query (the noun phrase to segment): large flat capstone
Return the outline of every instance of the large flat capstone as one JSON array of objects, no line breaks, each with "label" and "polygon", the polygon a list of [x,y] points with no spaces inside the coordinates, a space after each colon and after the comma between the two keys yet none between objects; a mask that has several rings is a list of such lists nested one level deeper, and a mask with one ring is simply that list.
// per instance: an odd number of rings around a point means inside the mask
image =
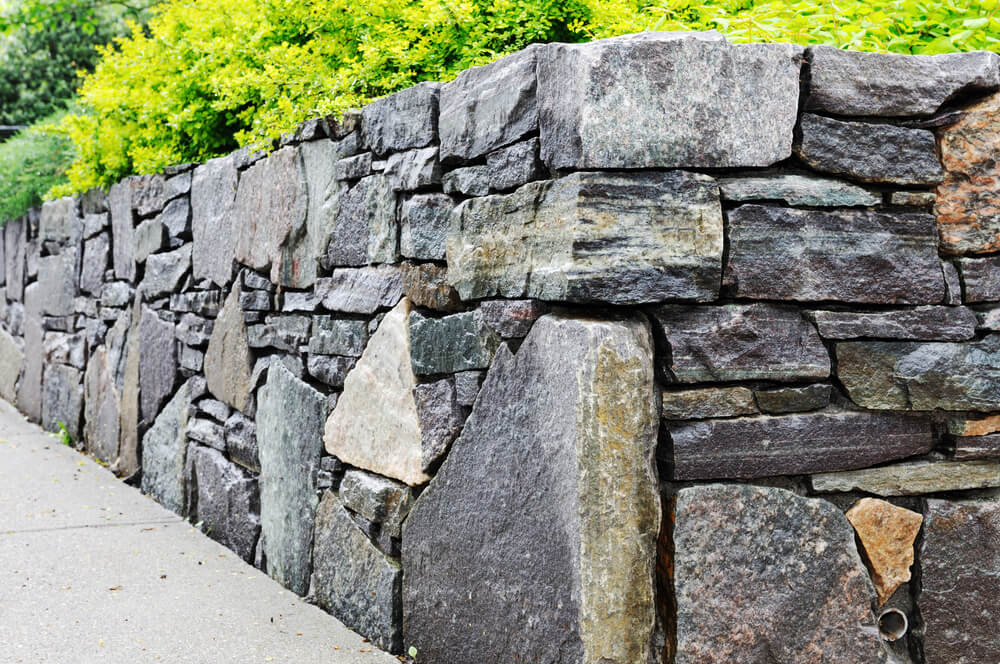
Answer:
[{"label": "large flat capstone", "polygon": [[464,429],[433,482],[420,497],[403,526],[404,637],[429,661],[469,664],[484,662],[533,661],[620,664],[650,661],[655,618],[654,561],[661,511],[653,462],[657,425],[651,334],[647,322],[636,318],[606,319],[548,315],[538,319],[515,357],[502,346]]},{"label": "large flat capstone", "polygon": [[453,212],[453,231],[447,240],[448,278],[464,300],[498,296],[511,298],[532,297],[547,300],[633,304],[671,299],[712,300],[718,293],[723,245],[722,215],[717,185],[709,176],[678,171],[659,173],[576,173],[557,180],[529,183],[510,195],[497,195],[467,200]]},{"label": "large flat capstone", "polygon": [[542,160],[551,168],[560,169],[769,166],[790,156],[798,105],[802,47],[786,44],[731,45],[717,32],[652,33],[606,39],[584,44],[551,44],[538,52],[538,108]]},{"label": "large flat capstone", "polygon": [[676,496],[673,564],[676,619],[676,664],[791,662],[869,664],[892,661],[878,633],[871,607],[876,593],[856,548],[853,530],[841,511],[827,501],[803,498],[782,489],[720,484],[682,489]]}]

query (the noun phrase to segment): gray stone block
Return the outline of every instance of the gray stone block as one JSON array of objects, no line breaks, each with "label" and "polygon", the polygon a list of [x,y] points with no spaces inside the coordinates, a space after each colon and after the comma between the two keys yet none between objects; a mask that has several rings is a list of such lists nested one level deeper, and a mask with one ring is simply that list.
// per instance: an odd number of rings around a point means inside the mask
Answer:
[{"label": "gray stone block", "polygon": [[829,384],[816,384],[800,387],[788,387],[765,390],[755,390],[754,394],[757,404],[762,412],[773,414],[778,414],[816,410],[822,409],[828,406],[830,402],[832,389]]},{"label": "gray stone block", "polygon": [[208,279],[218,286],[227,286],[232,279],[236,240],[233,218],[236,193],[239,176],[233,155],[210,160],[194,170],[190,197],[192,218],[199,221],[192,224],[193,244],[192,259],[193,275],[196,280]]},{"label": "gray stone block", "polygon": [[726,177],[718,179],[723,201],[781,200],[790,205],[827,207],[874,206],[882,204],[882,196],[856,185],[834,179],[795,174],[779,173],[763,175],[753,172],[748,172],[735,177]]},{"label": "gray stone block", "polygon": [[187,423],[187,438],[198,442],[220,451],[225,451],[226,447],[225,436],[225,431],[223,426],[204,418],[196,418]]},{"label": "gray stone block", "polygon": [[153,422],[167,398],[173,393],[177,375],[176,345],[174,327],[171,323],[161,320],[152,309],[143,306],[138,328],[139,340],[139,373],[140,413],[141,421],[148,425]]},{"label": "gray stone block", "polygon": [[424,82],[368,104],[362,111],[361,132],[362,142],[379,155],[427,146],[437,140],[437,120],[440,83]]},{"label": "gray stone block", "polygon": [[441,183],[442,178],[438,147],[430,147],[399,153],[395,153],[389,156],[384,173],[394,191],[414,191],[428,188]]},{"label": "gray stone block", "polygon": [[248,563],[252,563],[260,531],[260,504],[257,480],[230,462],[217,450],[191,445],[188,452],[187,475],[187,492],[190,521],[201,524],[202,530],[210,537],[233,551]]},{"label": "gray stone block", "polygon": [[240,290],[239,286],[235,285],[215,321],[204,362],[205,375],[209,389],[214,396],[237,410],[247,411],[252,394],[253,385],[251,379],[252,362],[245,323],[239,306]]},{"label": "gray stone block", "polygon": [[344,472],[339,487],[339,498],[344,506],[368,520],[381,525],[381,529],[397,539],[400,535],[402,524],[412,505],[414,497],[411,489],[406,485],[384,477],[356,469],[351,469]]},{"label": "gray stone block", "polygon": [[441,179],[443,191],[447,194],[470,196],[486,196],[490,191],[490,170],[488,166],[479,165],[454,169],[444,174]]},{"label": "gray stone block", "polygon": [[911,340],[961,341],[974,338],[977,324],[976,314],[965,307],[922,306],[910,309],[876,312],[813,311],[806,314],[816,325],[822,338],[829,339],[875,338]]},{"label": "gray stone block", "polygon": [[309,375],[332,388],[341,388],[349,371],[353,368],[356,362],[356,358],[309,354],[306,365]]},{"label": "gray stone block", "polygon": [[500,338],[484,322],[477,312],[466,312],[438,318],[427,318],[415,312],[409,316],[412,367],[415,375],[430,375],[488,368],[500,344]]},{"label": "gray stone block", "polygon": [[662,404],[661,415],[664,419],[673,420],[701,419],[717,417],[729,417],[757,414],[758,410],[754,402],[754,393],[746,387],[719,387],[673,391],[664,391],[662,395]]},{"label": "gray stone block", "polygon": [[147,219],[139,223],[135,230],[133,238],[135,243],[134,256],[136,263],[143,263],[148,256],[169,247],[169,240],[165,226],[158,218]]},{"label": "gray stone block", "polygon": [[539,157],[540,151],[540,143],[538,138],[533,138],[492,152],[487,155],[487,166],[489,173],[489,186],[492,191],[503,191],[512,190],[532,181],[546,179],[547,173]]},{"label": "gray stone block", "polygon": [[324,261],[325,266],[329,268],[340,266],[362,266],[374,263],[393,263],[396,259],[396,246],[398,237],[398,224],[396,216],[396,194],[391,188],[389,179],[382,175],[374,175],[362,179],[341,196],[338,212],[332,230]]},{"label": "gray stone block", "polygon": [[458,293],[448,282],[448,267],[432,263],[413,264],[405,261],[400,267],[404,295],[409,298],[414,306],[445,312],[453,312],[463,308],[461,299]]},{"label": "gray stone block", "polygon": [[44,377],[42,385],[41,426],[48,431],[58,433],[63,426],[73,441],[81,441],[81,420],[83,401],[83,372],[66,365],[53,364],[44,366]]},{"label": "gray stone block", "polygon": [[367,322],[362,320],[342,319],[327,316],[317,316],[312,319],[312,331],[309,340],[309,353],[323,355],[339,355],[351,357],[360,357],[368,340]]},{"label": "gray stone block", "polygon": [[113,260],[115,278],[130,282],[134,281],[136,274],[136,267],[133,253],[135,244],[133,237],[135,224],[131,183],[129,178],[111,186],[108,195],[108,205],[111,217]]},{"label": "gray stone block", "polygon": [[90,239],[86,240],[84,244],[80,276],[80,290],[96,297],[101,295],[104,279],[104,275],[109,263],[110,251],[110,236],[106,233],[99,233]]},{"label": "gray stone block", "polygon": [[1000,258],[993,257],[985,258],[959,258],[956,262],[963,286],[964,296],[964,301],[969,303],[992,302],[1000,301]]},{"label": "gray stone block", "polygon": [[421,433],[422,449],[422,464],[425,471],[430,471],[438,459],[442,457],[459,433],[465,420],[465,413],[458,402],[454,382],[450,379],[442,379],[434,382],[417,385],[413,391]]},{"label": "gray stone block", "polygon": [[400,208],[400,253],[405,257],[428,260],[441,260],[445,259],[446,243],[450,225],[450,215],[456,203],[450,196],[443,194],[417,194],[404,199]]},{"label": "gray stone block", "polygon": [[142,441],[142,490],[168,509],[182,516],[186,514],[185,485],[185,470],[188,445],[185,434],[188,424],[188,415],[191,403],[190,391],[185,383],[157,416],[151,427],[144,435]]},{"label": "gray stone block", "polygon": [[191,267],[192,245],[186,245],[180,248],[170,252],[151,255],[147,258],[143,279],[139,287],[146,298],[153,299],[172,294],[179,290],[183,282],[184,277],[189,273]]},{"label": "gray stone block", "polygon": [[316,285],[316,293],[322,297],[323,307],[330,311],[363,314],[371,314],[382,308],[393,307],[402,297],[402,279],[398,267],[386,265],[354,269],[347,268],[334,270],[330,278],[319,280]]},{"label": "gray stone block", "polygon": [[260,468],[256,430],[256,426],[253,420],[236,410],[226,421],[224,426],[227,452],[230,458],[236,463],[253,472],[260,473]]}]

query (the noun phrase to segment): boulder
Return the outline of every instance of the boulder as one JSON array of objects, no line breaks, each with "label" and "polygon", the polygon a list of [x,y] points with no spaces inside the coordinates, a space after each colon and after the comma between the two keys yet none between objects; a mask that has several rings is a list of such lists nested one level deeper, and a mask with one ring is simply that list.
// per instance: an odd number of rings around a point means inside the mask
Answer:
[{"label": "boulder", "polygon": [[186,382],[159,413],[142,439],[142,490],[168,509],[182,516],[186,514],[185,468],[188,443],[186,434],[192,398],[189,386]]},{"label": "boulder", "polygon": [[237,410],[246,411],[249,405],[252,394],[253,385],[251,381],[252,359],[249,344],[247,330],[239,304],[241,290],[238,284],[234,285],[215,321],[204,361],[204,370],[209,389],[214,396]]},{"label": "boulder", "polygon": [[[723,243],[722,218],[717,186],[709,176],[678,171],[651,173],[577,173],[552,181],[529,183],[510,195],[495,195],[465,201],[453,213],[452,232],[447,241],[449,280],[464,300],[496,296],[511,298],[532,297],[547,300],[633,304],[673,299],[710,300],[718,295]],[[615,208],[616,214],[608,218],[603,212]]]},{"label": "boulder", "polygon": [[189,518],[193,523],[200,523],[203,530],[207,535],[236,553],[245,561],[252,564],[261,527],[260,520],[260,503],[257,480],[240,468],[227,460],[220,451],[195,445],[189,445],[187,455],[186,480],[187,502]]},{"label": "boulder", "polygon": [[466,664],[488,661],[550,661],[613,664],[653,661],[651,640],[656,628],[655,559],[661,516],[656,473],[652,460],[658,427],[651,333],[644,319],[548,315],[539,319],[514,357],[505,347],[500,350],[466,426],[431,485],[421,494],[404,524],[402,541],[404,638],[427,660]]},{"label": "boulder", "polygon": [[239,178],[234,155],[210,160],[194,169],[190,195],[192,218],[198,221],[192,224],[193,243],[192,256],[193,276],[195,280],[209,280],[219,287],[226,287],[232,279],[233,264],[236,243],[234,219],[234,206]]},{"label": "boulder", "polygon": [[850,302],[884,304],[939,304],[945,299],[945,284],[938,254],[936,224],[930,215],[914,213],[896,214],[861,211],[840,211],[832,212],[788,209],[756,205],[743,205],[728,213],[729,251],[723,282],[736,297],[808,301],[832,300]]}]

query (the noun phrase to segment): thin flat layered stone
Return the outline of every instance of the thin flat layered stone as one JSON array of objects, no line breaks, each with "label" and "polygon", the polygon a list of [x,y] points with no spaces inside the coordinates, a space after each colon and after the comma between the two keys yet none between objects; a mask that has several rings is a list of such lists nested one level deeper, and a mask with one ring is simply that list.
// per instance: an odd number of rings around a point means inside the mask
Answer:
[{"label": "thin flat layered stone", "polygon": [[672,420],[703,419],[719,417],[730,417],[755,414],[758,412],[755,404],[753,391],[744,387],[724,387],[722,388],[708,388],[678,391],[663,391],[661,417]]},{"label": "thin flat layered stone", "polygon": [[815,310],[807,314],[816,325],[822,338],[829,339],[875,338],[907,340],[960,341],[972,339],[975,335],[977,320],[974,312],[964,307],[922,306],[916,308],[881,312],[856,312]]},{"label": "thin flat layered stone", "polygon": [[818,474],[810,478],[813,490],[817,492],[845,492],[860,491],[882,496],[903,496],[995,487],[1000,487],[1000,460],[979,460],[975,461],[920,461],[901,463],[869,469]]},{"label": "thin flat layered stone", "polygon": [[720,189],[723,200],[740,202],[759,200],[781,200],[793,206],[842,207],[861,206],[875,206],[882,203],[882,196],[869,191],[863,187],[836,179],[794,174],[775,174],[761,175],[751,171],[736,177],[719,178]]}]

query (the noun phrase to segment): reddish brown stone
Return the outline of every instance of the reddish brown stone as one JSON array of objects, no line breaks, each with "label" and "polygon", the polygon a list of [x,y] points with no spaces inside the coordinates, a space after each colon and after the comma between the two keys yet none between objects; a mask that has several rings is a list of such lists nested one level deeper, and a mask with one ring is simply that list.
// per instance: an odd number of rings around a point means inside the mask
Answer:
[{"label": "reddish brown stone", "polygon": [[867,556],[870,573],[878,595],[879,605],[885,604],[900,585],[911,579],[910,569],[914,561],[914,542],[923,520],[922,515],[880,499],[862,498],[845,514],[857,533]]}]

